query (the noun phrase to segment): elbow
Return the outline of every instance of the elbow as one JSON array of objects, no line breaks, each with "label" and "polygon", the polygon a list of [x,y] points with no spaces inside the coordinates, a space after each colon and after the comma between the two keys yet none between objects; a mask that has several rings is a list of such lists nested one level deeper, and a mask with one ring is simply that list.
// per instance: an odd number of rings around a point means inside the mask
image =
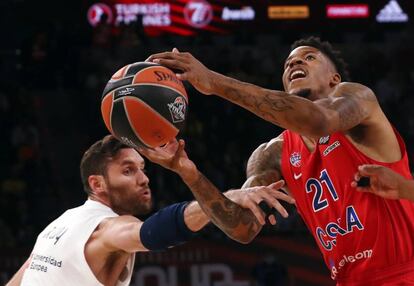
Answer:
[{"label": "elbow", "polygon": [[230,233],[228,233],[228,236],[233,240],[238,242],[242,244],[248,244],[252,242],[260,231],[261,231],[262,227],[260,223],[255,219],[246,224],[241,224]]},{"label": "elbow", "polygon": [[235,241],[242,244],[248,244],[252,242],[256,236],[258,234],[251,235],[253,234],[244,233],[246,234],[235,234],[229,235],[230,238]]},{"label": "elbow", "polygon": [[251,235],[247,235],[238,241],[240,242],[238,243],[244,244],[248,244],[252,242],[256,236],[257,234],[252,235],[250,234]]}]

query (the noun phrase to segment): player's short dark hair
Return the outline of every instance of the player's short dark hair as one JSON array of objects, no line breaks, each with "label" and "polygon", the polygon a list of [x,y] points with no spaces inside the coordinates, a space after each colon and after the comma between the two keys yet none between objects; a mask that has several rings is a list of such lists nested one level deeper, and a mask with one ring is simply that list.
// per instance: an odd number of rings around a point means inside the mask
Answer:
[{"label": "player's short dark hair", "polygon": [[332,46],[328,41],[323,41],[318,37],[311,36],[307,38],[296,40],[291,46],[291,52],[298,47],[303,46],[310,46],[316,48],[324,54],[331,60],[335,67],[338,73],[340,74],[342,81],[350,81],[350,77],[349,72],[347,68],[348,65],[342,57],[340,50],[335,50]]},{"label": "player's short dark hair", "polygon": [[107,166],[109,161],[116,156],[119,150],[130,147],[124,144],[117,139],[111,135],[107,135],[102,139],[94,143],[84,154],[81,160],[80,167],[80,173],[83,186],[84,190],[88,195],[92,194],[92,190],[89,185],[88,178],[92,175],[106,175]]}]

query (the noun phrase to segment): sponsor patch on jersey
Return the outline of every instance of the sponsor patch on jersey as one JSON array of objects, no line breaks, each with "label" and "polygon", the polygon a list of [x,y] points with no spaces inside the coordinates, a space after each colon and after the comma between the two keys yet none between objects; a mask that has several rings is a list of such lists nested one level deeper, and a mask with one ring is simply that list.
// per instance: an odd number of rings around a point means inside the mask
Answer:
[{"label": "sponsor patch on jersey", "polygon": [[300,167],[301,165],[301,154],[298,152],[293,152],[290,156],[290,163],[295,167]]},{"label": "sponsor patch on jersey", "polygon": [[328,136],[320,137],[319,142],[320,145],[327,145],[329,142],[330,138],[329,134]]},{"label": "sponsor patch on jersey", "polygon": [[335,149],[340,146],[340,142],[338,140],[336,141],[326,148],[323,152],[323,156],[326,156]]}]

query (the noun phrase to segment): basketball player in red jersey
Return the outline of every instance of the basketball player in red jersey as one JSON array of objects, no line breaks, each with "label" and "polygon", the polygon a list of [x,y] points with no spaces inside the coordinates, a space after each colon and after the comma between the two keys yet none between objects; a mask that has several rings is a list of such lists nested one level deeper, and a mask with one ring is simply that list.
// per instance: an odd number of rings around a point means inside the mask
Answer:
[{"label": "basketball player in red jersey", "polygon": [[243,186],[264,185],[283,177],[287,183],[288,191],[295,199],[298,210],[317,243],[331,272],[331,277],[337,281],[337,285],[414,285],[414,203],[404,200],[390,200],[368,193],[356,191],[351,185],[360,164],[375,164],[387,166],[406,178],[410,178],[407,155],[403,140],[385,116],[372,90],[361,84],[347,81],[345,65],[338,52],[333,50],[330,44],[312,37],[294,42],[284,65],[283,82],[285,91],[270,90],[233,79],[209,70],[189,53],[168,52],[151,55],[150,60],[180,71],[179,78],[190,82],[196,89],[205,94],[215,94],[230,101],[287,130],[272,140],[259,146],[251,155],[247,168],[247,180]]},{"label": "basketball player in red jersey", "polygon": [[[358,167],[358,172],[355,174],[354,181],[350,184],[354,187],[359,191],[372,193],[387,199],[406,199],[410,200],[414,202],[414,180],[410,180],[405,178],[399,174],[390,169],[383,166],[377,165],[362,165]],[[370,184],[365,186],[361,186],[358,182],[360,182],[364,177],[370,179]]]}]

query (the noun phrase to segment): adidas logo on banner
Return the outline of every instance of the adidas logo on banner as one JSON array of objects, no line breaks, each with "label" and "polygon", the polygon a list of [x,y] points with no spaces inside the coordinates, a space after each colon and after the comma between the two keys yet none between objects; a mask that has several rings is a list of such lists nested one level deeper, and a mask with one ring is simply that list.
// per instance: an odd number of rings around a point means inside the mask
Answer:
[{"label": "adidas logo on banner", "polygon": [[377,21],[382,23],[389,22],[407,22],[408,20],[408,15],[402,10],[400,6],[396,0],[390,0],[383,9],[382,8],[378,14],[377,13],[376,19]]}]

